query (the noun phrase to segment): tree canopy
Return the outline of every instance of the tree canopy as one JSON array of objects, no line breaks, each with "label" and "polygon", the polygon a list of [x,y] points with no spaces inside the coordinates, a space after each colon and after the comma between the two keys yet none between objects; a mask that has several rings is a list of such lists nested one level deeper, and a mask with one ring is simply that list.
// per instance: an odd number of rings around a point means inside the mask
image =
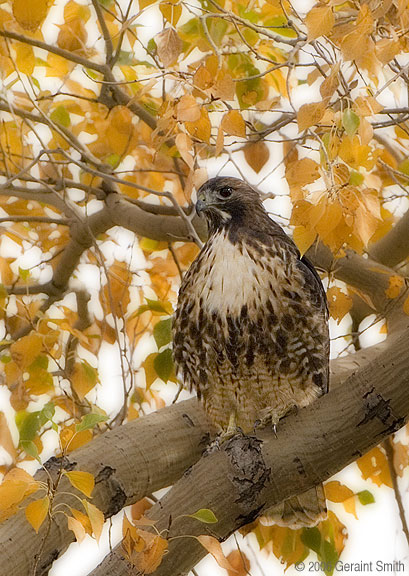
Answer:
[{"label": "tree canopy", "polygon": [[[327,575],[345,547],[347,530],[334,509],[316,528],[296,530],[264,525],[257,518],[264,508],[321,481],[355,460],[369,488],[358,493],[335,480],[326,483],[326,497],[355,516],[359,506],[372,504],[371,482],[395,491],[404,532],[409,541],[399,482],[409,462],[408,441],[394,433],[405,426],[409,411],[409,393],[405,381],[409,359],[404,343],[408,335],[409,179],[409,90],[408,49],[409,7],[402,0],[322,0],[315,4],[281,0],[5,0],[0,3],[0,379],[5,399],[0,411],[0,445],[5,456],[0,468],[0,560],[10,575],[43,575],[73,539],[99,538],[105,520],[131,504],[123,523],[123,541],[92,574],[151,573],[169,575],[186,573],[208,551],[229,574],[245,575],[251,566],[242,550],[225,557],[219,543],[237,530],[256,535],[258,543],[288,566],[305,559],[310,551],[327,564]],[[332,364],[331,394],[282,423],[276,443],[268,430],[258,438],[236,438],[216,452],[200,457],[214,431],[194,399],[171,404],[179,388],[172,360],[171,321],[180,281],[206,237],[206,226],[193,209],[194,189],[217,173],[241,176],[260,189],[269,212],[291,233],[301,253],[307,253],[324,278],[338,357]],[[107,383],[100,368],[107,353],[116,359],[119,377]],[[361,335],[374,325],[384,342],[365,349]],[[152,492],[174,484],[161,503],[152,506]],[[112,410],[100,397],[108,387],[118,404]],[[251,491],[243,495],[238,478],[250,483]],[[304,474],[293,463],[298,459]]]}]

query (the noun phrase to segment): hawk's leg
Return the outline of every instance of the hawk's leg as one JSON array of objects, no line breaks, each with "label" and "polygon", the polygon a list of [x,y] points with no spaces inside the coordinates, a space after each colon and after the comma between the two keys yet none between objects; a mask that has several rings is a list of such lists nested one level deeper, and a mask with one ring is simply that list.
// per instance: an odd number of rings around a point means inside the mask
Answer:
[{"label": "hawk's leg", "polygon": [[295,404],[291,404],[284,412],[278,413],[274,410],[270,409],[264,409],[261,414],[261,417],[255,422],[254,427],[254,432],[256,432],[258,428],[263,428],[269,424],[271,425],[273,431],[275,436],[277,437],[277,430],[278,422],[283,418],[291,413],[298,414],[298,406]]},{"label": "hawk's leg", "polygon": [[227,429],[222,429],[216,437],[211,443],[208,447],[207,451],[212,451],[219,448],[225,442],[237,434],[243,434],[242,430],[237,424],[237,418],[235,412],[231,412],[229,417],[229,421]]}]

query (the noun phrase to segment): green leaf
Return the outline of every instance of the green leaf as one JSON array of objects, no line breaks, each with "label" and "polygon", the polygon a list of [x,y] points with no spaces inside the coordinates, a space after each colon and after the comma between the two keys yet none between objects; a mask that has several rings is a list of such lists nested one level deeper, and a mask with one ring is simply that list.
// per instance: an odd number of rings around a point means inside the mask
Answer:
[{"label": "green leaf", "polygon": [[60,105],[50,114],[50,119],[55,123],[60,125],[64,127],[69,127],[70,125],[70,116],[67,110],[64,106]]},{"label": "green leaf", "polygon": [[344,111],[342,118],[342,124],[348,136],[351,137],[355,134],[359,126],[360,122],[360,118],[352,109],[348,108],[348,109]]},{"label": "green leaf", "polygon": [[164,302],[157,300],[153,300],[146,298],[147,304],[143,305],[138,308],[137,314],[139,315],[148,310],[162,314],[168,314],[168,315],[172,313],[171,306],[169,302]]},{"label": "green leaf", "polygon": [[76,432],[80,432],[85,430],[92,429],[100,422],[104,422],[109,419],[106,415],[94,413],[89,413],[84,416],[79,424],[76,425]]},{"label": "green leaf", "polygon": [[218,520],[212,510],[208,509],[199,509],[198,511],[191,515],[187,515],[187,516],[195,519],[203,523],[210,524],[216,523],[219,521]]},{"label": "green leaf", "polygon": [[17,413],[16,418],[16,424],[19,431],[19,439],[20,445],[26,442],[30,442],[34,439],[38,432],[41,426],[40,415],[40,411],[30,413],[26,412],[21,412]]},{"label": "green leaf", "polygon": [[40,460],[38,450],[34,442],[30,441],[22,441],[24,442],[20,442],[20,444],[21,448],[25,451],[28,456],[30,456],[40,462]]},{"label": "green leaf", "polygon": [[119,56],[117,63],[120,65],[129,65],[127,66],[135,65],[135,61],[134,54],[133,52],[125,51],[121,50]]},{"label": "green leaf", "polygon": [[153,330],[153,335],[159,350],[163,346],[170,343],[172,336],[172,319],[168,318],[156,324]]},{"label": "green leaf", "polygon": [[339,558],[338,554],[333,543],[328,541],[324,540],[322,544],[320,553],[319,557],[322,562],[324,571],[327,576],[331,576],[333,573]]},{"label": "green leaf", "polygon": [[172,373],[173,369],[173,364],[172,351],[168,348],[156,356],[154,360],[154,368],[158,376],[165,382],[167,382]]},{"label": "green leaf", "polygon": [[46,422],[51,421],[55,414],[55,408],[54,404],[50,401],[51,402],[47,402],[43,408],[40,413],[40,419],[44,418]]},{"label": "green leaf", "polygon": [[30,277],[30,271],[19,267],[19,275],[23,281],[27,281]]},{"label": "green leaf", "polygon": [[105,159],[108,164],[114,168],[116,168],[119,164],[121,160],[121,158],[118,154],[114,153],[109,155],[105,158]]},{"label": "green leaf", "polygon": [[48,366],[48,357],[43,354],[39,354],[35,359],[29,366],[29,370],[33,370],[40,369],[47,370]]},{"label": "green leaf", "polygon": [[320,553],[321,545],[321,534],[318,529],[319,528],[313,527],[315,528],[305,528],[302,533],[301,538],[302,542],[309,548],[314,551],[318,554]]},{"label": "green leaf", "polygon": [[354,186],[358,186],[362,184],[364,180],[364,175],[356,171],[351,171],[349,182],[350,184]]},{"label": "green leaf", "polygon": [[401,162],[398,166],[398,170],[406,175],[409,175],[409,158],[407,158]]},{"label": "green leaf", "polygon": [[359,500],[362,505],[366,505],[371,504],[375,502],[375,498],[371,492],[367,490],[364,490],[357,493],[357,495]]}]

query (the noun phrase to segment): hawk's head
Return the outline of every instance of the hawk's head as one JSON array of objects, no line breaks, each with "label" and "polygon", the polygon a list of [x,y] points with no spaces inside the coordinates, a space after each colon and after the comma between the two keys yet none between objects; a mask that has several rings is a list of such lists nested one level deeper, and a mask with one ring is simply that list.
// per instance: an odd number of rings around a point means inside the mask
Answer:
[{"label": "hawk's head", "polygon": [[265,214],[259,193],[249,185],[240,179],[231,177],[217,177],[209,180],[200,187],[197,194],[196,210],[198,214],[204,214],[211,228],[217,229],[223,226],[234,224],[238,225],[243,224],[248,221],[252,214],[256,216],[260,211]]}]

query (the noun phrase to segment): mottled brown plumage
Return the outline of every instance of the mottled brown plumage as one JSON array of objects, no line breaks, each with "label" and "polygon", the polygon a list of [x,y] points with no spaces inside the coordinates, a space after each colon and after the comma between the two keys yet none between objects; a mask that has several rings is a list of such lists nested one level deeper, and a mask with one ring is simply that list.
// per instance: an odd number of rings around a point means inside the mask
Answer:
[{"label": "mottled brown plumage", "polygon": [[[174,324],[174,358],[181,377],[187,386],[195,389],[211,419],[225,432],[235,426],[247,433],[252,431],[257,423],[265,424],[270,421],[275,425],[291,408],[306,406],[328,390],[329,342],[325,293],[318,275],[307,259],[301,258],[296,246],[277,223],[270,219],[263,206],[258,192],[237,178],[213,178],[202,186],[198,193],[197,210],[205,215],[209,229],[209,238],[185,276],[181,286]],[[322,494],[319,488],[310,503],[301,501],[304,495],[287,501],[280,511],[274,511],[273,518],[281,517],[284,523],[294,526],[313,523],[322,511]]]}]

